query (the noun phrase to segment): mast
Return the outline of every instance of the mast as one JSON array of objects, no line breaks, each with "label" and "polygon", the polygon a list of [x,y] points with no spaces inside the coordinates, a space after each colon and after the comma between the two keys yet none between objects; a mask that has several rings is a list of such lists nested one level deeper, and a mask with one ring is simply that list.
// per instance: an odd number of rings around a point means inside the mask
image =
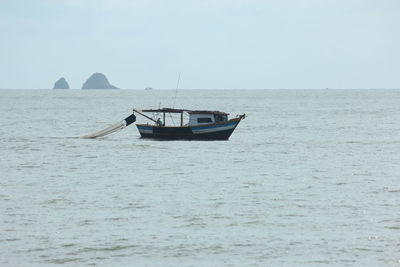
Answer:
[{"label": "mast", "polygon": [[179,72],[178,77],[177,84],[176,88],[174,101],[173,104],[173,109],[175,106],[177,95],[178,89],[180,80],[181,72]]}]

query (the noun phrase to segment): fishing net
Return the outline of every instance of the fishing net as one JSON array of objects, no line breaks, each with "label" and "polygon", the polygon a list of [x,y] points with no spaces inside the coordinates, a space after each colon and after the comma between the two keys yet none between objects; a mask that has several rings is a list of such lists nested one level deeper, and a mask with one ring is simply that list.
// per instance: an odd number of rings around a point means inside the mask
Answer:
[{"label": "fishing net", "polygon": [[118,123],[108,127],[100,131],[87,135],[81,137],[81,138],[88,139],[92,139],[105,136],[110,134],[121,130],[125,128],[126,126],[126,125],[125,121],[122,121]]},{"label": "fishing net", "polygon": [[88,135],[83,136],[80,138],[88,139],[92,139],[105,136],[115,132],[119,131],[123,129],[129,125],[136,121],[136,116],[133,114],[123,120],[102,130]]}]

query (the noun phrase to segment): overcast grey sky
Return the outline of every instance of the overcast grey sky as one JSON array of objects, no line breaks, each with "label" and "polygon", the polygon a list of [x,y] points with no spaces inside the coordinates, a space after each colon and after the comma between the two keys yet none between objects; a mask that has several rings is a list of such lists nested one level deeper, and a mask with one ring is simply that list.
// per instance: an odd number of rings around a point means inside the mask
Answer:
[{"label": "overcast grey sky", "polygon": [[182,72],[181,88],[341,88],[400,88],[400,0],[184,0],[0,0],[0,88],[50,88],[59,77],[64,76],[73,88],[80,88],[85,80],[94,72],[104,72],[111,83],[122,88],[143,88],[149,86],[156,88],[175,88],[178,72]]}]

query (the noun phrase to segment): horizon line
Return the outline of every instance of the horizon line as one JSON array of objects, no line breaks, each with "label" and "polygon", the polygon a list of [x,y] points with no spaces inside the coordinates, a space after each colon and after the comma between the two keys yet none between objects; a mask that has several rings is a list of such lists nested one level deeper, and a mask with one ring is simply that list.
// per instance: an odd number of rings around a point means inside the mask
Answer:
[{"label": "horizon line", "polygon": [[[358,87],[360,88],[352,87],[348,88],[344,87],[340,88],[331,88],[328,87],[324,88],[182,88],[178,90],[396,90],[400,89],[400,87],[386,87],[388,88],[383,87],[379,88],[380,87],[372,88],[366,88]],[[89,91],[93,90],[100,91],[112,91],[127,90],[144,91],[167,90],[177,90],[173,88],[153,88],[150,90],[143,88],[129,88],[107,89],[85,89],[77,88],[63,89],[41,88],[0,88],[0,90],[41,90],[70,91],[68,90],[77,91]]]}]

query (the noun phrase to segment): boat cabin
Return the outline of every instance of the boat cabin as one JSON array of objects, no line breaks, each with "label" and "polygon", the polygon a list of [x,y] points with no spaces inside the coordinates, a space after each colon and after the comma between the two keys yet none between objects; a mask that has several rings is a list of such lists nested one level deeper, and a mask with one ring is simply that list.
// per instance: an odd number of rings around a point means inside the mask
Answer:
[{"label": "boat cabin", "polygon": [[189,117],[189,126],[199,125],[210,124],[226,121],[228,120],[228,114],[226,113],[221,112],[217,111],[190,111],[189,113],[188,111]]},{"label": "boat cabin", "polygon": [[[142,112],[149,112],[158,114],[162,113],[162,118],[155,120],[147,116],[144,116],[155,122],[160,126],[166,126],[166,113],[175,114],[180,114],[180,126],[194,126],[212,124],[228,121],[228,113],[217,111],[192,110],[164,108],[161,109],[154,109],[142,110]],[[188,114],[189,116],[187,123],[184,124],[184,113]]]}]

